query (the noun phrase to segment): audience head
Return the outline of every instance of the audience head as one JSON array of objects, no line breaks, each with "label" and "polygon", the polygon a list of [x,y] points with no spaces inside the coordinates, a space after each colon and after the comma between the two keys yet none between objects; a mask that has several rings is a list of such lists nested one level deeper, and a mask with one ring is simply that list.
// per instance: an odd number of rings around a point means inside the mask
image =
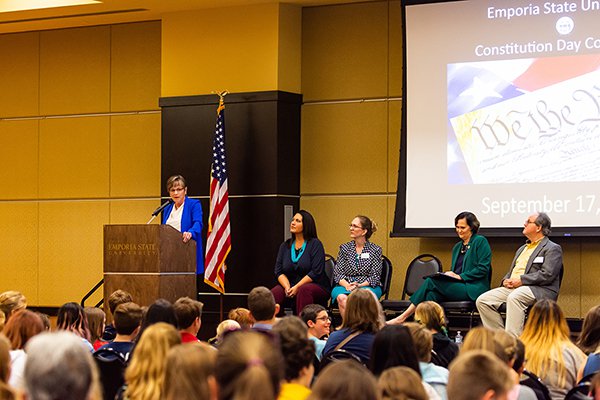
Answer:
[{"label": "audience head", "polygon": [[52,333],[43,333],[36,336],[29,341],[26,347],[28,356],[24,371],[25,391],[28,400],[50,400],[54,399],[73,400],[100,399],[96,368],[89,350],[82,342],[80,337],[69,331],[59,331]]},{"label": "audience head", "polygon": [[[301,216],[302,226],[302,230],[303,238],[307,241],[314,238],[318,238],[316,224],[314,217],[306,210],[299,210],[294,216],[294,220],[298,214]],[[289,242],[290,246],[293,241],[294,237]]]},{"label": "audience head", "polygon": [[456,216],[454,220],[454,224],[457,225],[459,221],[459,220],[464,219],[469,227],[473,235],[477,233],[480,227],[480,223],[477,218],[472,212],[464,211],[463,211]]},{"label": "audience head", "polygon": [[164,394],[160,399],[171,400],[216,400],[216,383],[214,375],[214,368],[216,353],[214,349],[202,343],[187,343],[170,349],[167,354],[164,387]]},{"label": "audience head", "polygon": [[471,350],[460,354],[449,367],[449,378],[447,388],[448,400],[505,400],[509,391],[514,384],[511,379],[509,368],[490,352],[483,350]]},{"label": "audience head", "polygon": [[309,328],[309,333],[315,337],[320,338],[330,333],[331,320],[327,311],[322,305],[316,304],[309,304],[304,307],[300,314],[300,317]]},{"label": "audience head", "polygon": [[400,367],[394,367],[383,371],[378,380],[378,385],[381,395],[381,400],[430,400],[422,383],[421,377],[412,369],[402,366]]},{"label": "audience head", "polygon": [[556,373],[558,386],[565,387],[568,372],[567,365],[563,356],[564,349],[568,348],[584,357],[583,353],[570,339],[569,329],[564,314],[556,302],[552,300],[542,299],[535,303],[530,312],[523,332],[520,338],[525,346],[528,370],[545,380],[550,372]]},{"label": "audience head", "polygon": [[129,302],[118,305],[114,311],[113,316],[113,322],[117,334],[128,336],[133,335],[140,326],[142,318],[142,308],[138,305],[132,302]]},{"label": "audience head", "polygon": [[447,320],[443,308],[437,303],[433,301],[425,301],[419,304],[418,304],[415,310],[414,318],[415,322],[421,323],[428,329],[434,333],[438,332],[447,334]]},{"label": "audience head", "polygon": [[381,305],[370,290],[354,290],[349,294],[347,301],[346,310],[343,323],[343,328],[347,328],[353,331],[361,330],[359,331],[374,333],[378,332],[383,325]]},{"label": "audience head", "polygon": [[101,337],[103,333],[106,320],[106,316],[103,310],[99,308],[95,307],[85,307],[84,312],[86,316],[90,333],[90,341],[93,343]]},{"label": "audience head", "polygon": [[73,302],[69,302],[60,307],[57,316],[57,329],[69,331],[89,341],[90,339],[90,333],[87,321],[83,308],[77,303]]},{"label": "audience head", "polygon": [[432,351],[433,347],[433,338],[432,334],[429,330],[419,323],[412,322],[404,324],[408,328],[412,338],[419,361],[429,363],[431,360]]},{"label": "audience head", "polygon": [[11,345],[8,339],[0,332],[0,399],[5,400],[10,400],[14,399],[14,394],[8,383],[10,375],[11,369],[11,360],[10,353]]},{"label": "audience head", "polygon": [[3,329],[6,321],[6,318],[4,312],[0,310],[0,331],[1,333]]},{"label": "audience head", "polygon": [[600,344],[600,304],[591,308],[587,313],[585,317],[580,335],[578,339],[577,344],[582,351],[587,354],[593,353]]},{"label": "audience head", "polygon": [[267,400],[273,400],[277,398],[279,392],[280,382],[283,378],[284,363],[280,350],[268,336],[261,332],[245,331],[237,331],[226,336],[218,351],[215,367],[215,375],[218,386],[218,395],[220,400],[252,400],[256,399]]},{"label": "audience head", "polygon": [[118,305],[130,302],[134,302],[131,294],[123,290],[118,289],[111,294],[108,299],[108,303],[110,312],[114,317],[114,313]]},{"label": "audience head", "polygon": [[369,240],[373,233],[377,232],[377,226],[374,221],[373,221],[369,218],[366,216],[362,215],[358,215],[355,217],[355,221],[357,219],[362,229],[366,230],[365,239]]},{"label": "audience head", "polygon": [[43,332],[44,330],[44,326],[40,317],[35,312],[24,309],[17,312],[14,312],[11,318],[6,325],[4,329],[4,333],[10,342],[13,350],[24,349],[28,341],[33,337]]},{"label": "audience head", "polygon": [[246,329],[251,328],[255,321],[247,308],[239,307],[230,310],[228,314],[228,318],[238,322],[242,329]]},{"label": "audience head", "polygon": [[133,353],[131,361],[125,372],[125,380],[127,384],[127,388],[125,392],[125,396],[131,399],[160,399],[164,381],[164,371],[167,352],[173,347],[181,343],[180,335],[173,325],[163,322],[158,322],[148,327],[141,335]]},{"label": "audience head", "polygon": [[259,286],[252,289],[248,296],[248,306],[250,313],[255,321],[271,321],[279,310],[279,305],[276,304],[273,294],[269,289],[263,286]]},{"label": "audience head", "polygon": [[525,347],[523,343],[520,339],[516,338],[515,355],[515,360],[512,367],[520,376],[525,368],[526,361],[525,358]]},{"label": "audience head", "polygon": [[197,324],[197,328],[200,329],[202,311],[203,309],[203,303],[188,297],[181,297],[173,305],[177,320],[177,325],[178,329],[182,330],[190,328],[195,323]]},{"label": "audience head", "polygon": [[0,294],[0,309],[4,314],[6,323],[10,318],[12,313],[26,308],[27,304],[26,299],[24,295],[17,291],[7,291]]},{"label": "audience head", "polygon": [[217,345],[221,343],[223,339],[224,335],[230,332],[242,329],[240,325],[236,320],[228,319],[223,321],[217,326],[216,333],[216,340],[215,344]]},{"label": "audience head", "polygon": [[280,347],[284,359],[285,367],[285,380],[289,382],[300,380],[308,387],[311,383],[314,372],[314,367],[313,362],[315,355],[315,345],[308,337],[308,330],[307,325],[298,317],[294,316],[290,316],[281,319],[273,328],[273,332],[278,334]]},{"label": "audience head", "polygon": [[398,366],[405,366],[411,368],[420,376],[420,370],[418,357],[414,343],[410,333],[407,327],[402,325],[391,325],[385,327],[375,335],[372,347],[370,361],[370,368],[375,376],[380,376],[382,372],[390,368]]},{"label": "audience head", "polygon": [[489,351],[493,353],[495,348],[494,337],[494,332],[492,329],[481,326],[477,326],[469,331],[466,336],[463,345],[461,349],[462,352],[470,350],[485,350]]},{"label": "audience head", "polygon": [[352,360],[346,360],[331,363],[321,371],[312,389],[312,392],[308,399],[313,400],[378,400],[379,396],[376,379],[366,368],[357,362]]},{"label": "audience head", "polygon": [[158,299],[152,304],[151,304],[143,315],[139,336],[150,326],[159,322],[164,322],[169,324],[176,328],[177,326],[177,319],[173,305],[167,299]]},{"label": "audience head", "polygon": [[36,310],[36,314],[39,316],[43,323],[44,329],[44,331],[50,331],[51,327],[50,319],[48,315],[44,313],[37,311]]}]

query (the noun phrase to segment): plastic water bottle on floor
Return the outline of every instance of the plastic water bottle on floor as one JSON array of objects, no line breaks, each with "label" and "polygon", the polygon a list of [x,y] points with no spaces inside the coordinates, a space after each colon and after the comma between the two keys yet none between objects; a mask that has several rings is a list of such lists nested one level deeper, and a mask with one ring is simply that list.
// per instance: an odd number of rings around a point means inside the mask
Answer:
[{"label": "plastic water bottle on floor", "polygon": [[455,337],[455,343],[460,346],[462,345],[463,341],[463,336],[461,335],[461,331],[457,331],[457,333]]}]

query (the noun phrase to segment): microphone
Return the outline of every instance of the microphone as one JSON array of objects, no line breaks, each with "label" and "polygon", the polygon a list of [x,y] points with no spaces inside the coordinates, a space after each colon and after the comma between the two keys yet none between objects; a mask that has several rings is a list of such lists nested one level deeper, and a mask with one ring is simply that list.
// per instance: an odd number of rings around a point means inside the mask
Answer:
[{"label": "microphone", "polygon": [[155,210],[152,214],[153,217],[155,217],[166,208],[169,204],[173,203],[173,201],[174,200],[170,199],[164,203]]}]

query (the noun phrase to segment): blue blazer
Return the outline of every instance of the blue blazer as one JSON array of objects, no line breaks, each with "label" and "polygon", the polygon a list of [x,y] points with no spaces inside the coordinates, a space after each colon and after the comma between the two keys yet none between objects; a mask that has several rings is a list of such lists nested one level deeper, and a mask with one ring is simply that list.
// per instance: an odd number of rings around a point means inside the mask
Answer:
[{"label": "blue blazer", "polygon": [[[196,261],[197,259],[196,274],[204,274],[204,256],[202,239],[201,235],[203,226],[203,216],[201,203],[197,200],[185,197],[184,208],[181,221],[181,232],[189,232],[192,234],[192,238],[196,241],[197,251]],[[171,203],[164,209],[163,214],[162,223],[165,224],[173,209],[175,203]]]}]

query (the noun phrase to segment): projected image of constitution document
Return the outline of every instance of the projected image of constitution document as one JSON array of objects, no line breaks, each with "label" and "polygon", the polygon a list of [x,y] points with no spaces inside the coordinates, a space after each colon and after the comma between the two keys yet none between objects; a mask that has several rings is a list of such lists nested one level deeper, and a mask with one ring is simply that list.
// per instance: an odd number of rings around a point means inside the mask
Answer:
[{"label": "projected image of constitution document", "polygon": [[[450,123],[473,183],[478,184],[504,183],[567,182],[600,181],[600,74],[597,57],[561,57],[568,62],[558,63],[551,58],[530,60],[531,64],[523,74],[510,82],[494,72],[504,69],[511,70],[511,63],[518,63],[521,69],[524,60],[514,60],[456,64],[449,65],[449,102],[448,107]],[[469,83],[460,87],[450,84],[450,77],[455,77],[462,68],[471,75],[463,79]],[[582,62],[591,61],[586,70],[594,70],[574,77],[582,68],[568,69],[568,65]],[[483,106],[457,114],[457,103],[463,102]],[[563,73],[549,74],[543,64],[549,66],[560,64],[567,67]]]}]

